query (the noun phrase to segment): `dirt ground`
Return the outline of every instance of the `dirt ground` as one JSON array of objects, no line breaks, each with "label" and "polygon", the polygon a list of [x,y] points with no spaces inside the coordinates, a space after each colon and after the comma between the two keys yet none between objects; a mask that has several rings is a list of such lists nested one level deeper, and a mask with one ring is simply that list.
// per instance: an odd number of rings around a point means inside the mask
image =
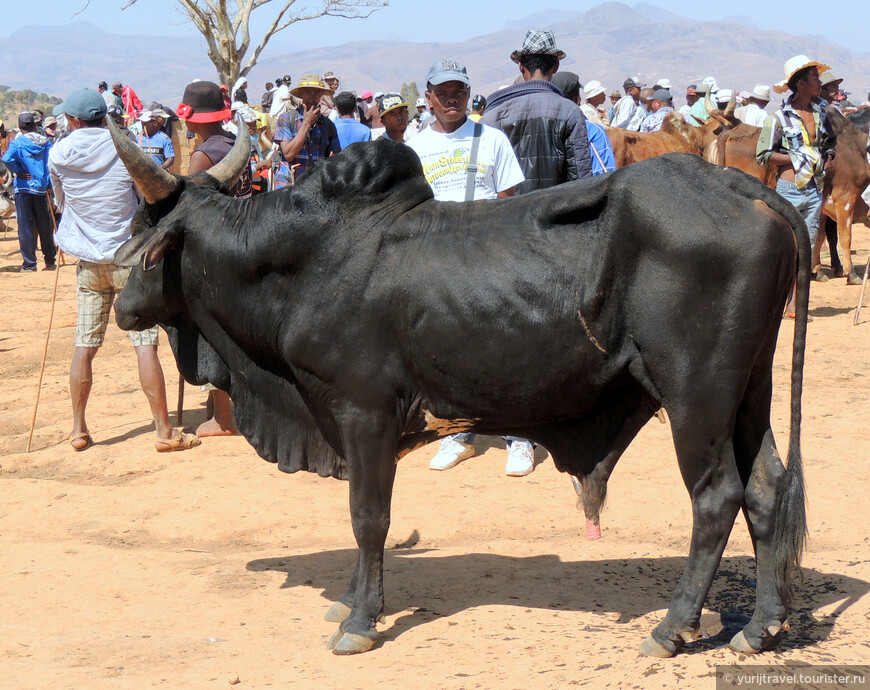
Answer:
[{"label": "dirt ground", "polygon": [[[380,644],[368,654],[335,658],[325,647],[335,626],[322,620],[332,601],[345,589],[355,557],[345,483],[305,474],[286,476],[258,457],[243,438],[208,439],[193,451],[158,456],[146,399],[140,391],[129,337],[112,324],[97,360],[88,418],[95,446],[74,454],[66,440],[72,425],[67,380],[75,328],[74,266],[61,267],[54,319],[31,454],[25,454],[52,299],[54,272],[22,274],[14,229],[0,239],[0,552],[0,675],[6,688],[122,687],[224,688],[238,680],[238,687],[563,688],[714,688],[714,666],[749,661],[726,646],[753,611],[754,570],[745,522],[739,517],[707,603],[702,625],[706,636],[673,660],[639,657],[638,646],[662,618],[688,551],[691,508],[677,469],[669,428],[653,419],[631,445],[612,477],[601,542],[588,542],[570,482],[538,448],[539,467],[527,478],[506,478],[500,440],[478,438],[479,456],[443,474],[427,470],[434,444],[404,457],[398,472],[386,563],[387,615]],[[753,661],[767,663],[870,663],[870,520],[867,425],[870,414],[870,297],[859,327],[851,325],[859,290],[840,279],[813,285],[805,378],[803,438],[811,538],[789,636],[779,649]],[[783,454],[787,444],[792,323],[784,320],[775,367],[774,430]],[[204,419],[205,394],[187,385],[183,424],[192,428]],[[161,352],[171,409],[176,405],[177,373],[164,337]],[[862,271],[870,249],[870,231],[856,227],[856,266]]]}]

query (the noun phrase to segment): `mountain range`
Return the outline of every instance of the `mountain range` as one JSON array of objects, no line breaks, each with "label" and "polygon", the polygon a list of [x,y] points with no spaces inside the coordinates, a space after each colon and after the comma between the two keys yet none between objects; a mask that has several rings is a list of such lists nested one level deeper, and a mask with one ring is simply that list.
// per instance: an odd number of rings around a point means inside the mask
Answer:
[{"label": "mountain range", "polygon": [[[579,74],[582,82],[596,78],[610,90],[620,88],[626,76],[633,75],[650,84],[666,76],[679,96],[687,85],[711,74],[721,87],[751,90],[755,83],[773,84],[783,78],[783,63],[794,55],[805,54],[831,65],[854,100],[863,101],[870,87],[870,53],[851,51],[824,37],[795,35],[758,29],[747,17],[734,17],[721,21],[694,21],[642,1],[633,6],[610,1],[582,13],[561,10],[541,12],[523,20],[507,22],[503,30],[457,43],[368,40],[293,52],[265,52],[249,76],[249,99],[258,100],[265,82],[288,72],[297,80],[304,73],[331,70],[342,76],[342,89],[398,90],[403,83],[415,81],[422,93],[427,68],[438,58],[452,58],[466,64],[475,92],[487,94],[517,78],[517,66],[508,58],[512,50],[520,47],[526,28],[549,27],[555,32],[558,46],[568,54],[561,67]],[[77,86],[119,80],[131,84],[145,103],[155,99],[173,107],[180,100],[185,84],[195,78],[215,78],[203,40],[144,35],[130,36],[113,35],[83,21],[63,26],[23,28],[0,40],[0,84],[62,96]]]}]

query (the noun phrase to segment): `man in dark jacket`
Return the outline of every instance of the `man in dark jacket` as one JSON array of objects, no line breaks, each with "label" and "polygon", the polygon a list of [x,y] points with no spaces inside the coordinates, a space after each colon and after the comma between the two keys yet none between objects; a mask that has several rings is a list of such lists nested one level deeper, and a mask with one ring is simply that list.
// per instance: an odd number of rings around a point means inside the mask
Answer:
[{"label": "man in dark jacket", "polygon": [[549,82],[566,53],[556,48],[553,32],[529,30],[526,35],[522,47],[511,54],[511,58],[518,66],[525,81],[496,92],[489,97],[486,110],[480,121],[484,124],[499,128],[508,135],[526,178],[518,187],[519,194],[556,185],[568,181],[591,176],[592,168],[585,121],[582,111],[563,98],[559,90]]}]

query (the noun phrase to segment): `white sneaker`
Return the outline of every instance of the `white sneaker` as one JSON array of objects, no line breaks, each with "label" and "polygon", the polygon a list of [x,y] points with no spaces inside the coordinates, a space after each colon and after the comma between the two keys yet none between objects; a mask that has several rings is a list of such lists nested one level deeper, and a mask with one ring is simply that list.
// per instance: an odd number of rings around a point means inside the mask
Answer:
[{"label": "white sneaker", "polygon": [[465,459],[472,457],[475,453],[474,446],[457,440],[452,436],[448,436],[441,440],[439,452],[430,460],[429,469],[440,471],[449,469],[455,466]]},{"label": "white sneaker", "polygon": [[508,449],[508,455],[505,470],[506,476],[517,477],[526,476],[532,472],[534,468],[534,458],[532,444],[526,441],[512,441]]}]

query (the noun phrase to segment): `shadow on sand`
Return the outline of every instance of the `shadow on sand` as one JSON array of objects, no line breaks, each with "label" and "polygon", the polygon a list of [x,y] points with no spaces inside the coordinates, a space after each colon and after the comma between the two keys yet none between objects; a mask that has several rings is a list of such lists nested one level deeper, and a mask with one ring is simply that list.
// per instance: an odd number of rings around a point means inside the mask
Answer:
[{"label": "shadow on sand", "polygon": [[[397,639],[403,632],[426,622],[479,606],[504,605],[528,608],[619,614],[618,622],[600,627],[603,634],[638,617],[668,607],[671,591],[678,581],[687,559],[674,557],[565,562],[555,555],[540,555],[525,558],[482,553],[442,556],[426,549],[388,550],[385,557],[385,585],[388,613],[412,608],[380,636],[385,644]],[[839,616],[870,590],[868,582],[833,573],[803,569],[803,580],[790,615],[791,630],[779,648],[805,648],[828,638]],[[702,617],[702,633],[706,636],[685,648],[688,653],[724,646],[748,622],[754,609],[755,587],[755,563],[750,557],[723,558],[705,605],[719,615]],[[324,599],[333,603],[345,590],[356,559],[356,550],[346,549],[294,556],[253,560],[246,567],[252,572],[273,571],[287,574],[281,588],[309,586],[321,589]],[[834,611],[819,620],[813,613],[815,609],[840,602]]]}]

